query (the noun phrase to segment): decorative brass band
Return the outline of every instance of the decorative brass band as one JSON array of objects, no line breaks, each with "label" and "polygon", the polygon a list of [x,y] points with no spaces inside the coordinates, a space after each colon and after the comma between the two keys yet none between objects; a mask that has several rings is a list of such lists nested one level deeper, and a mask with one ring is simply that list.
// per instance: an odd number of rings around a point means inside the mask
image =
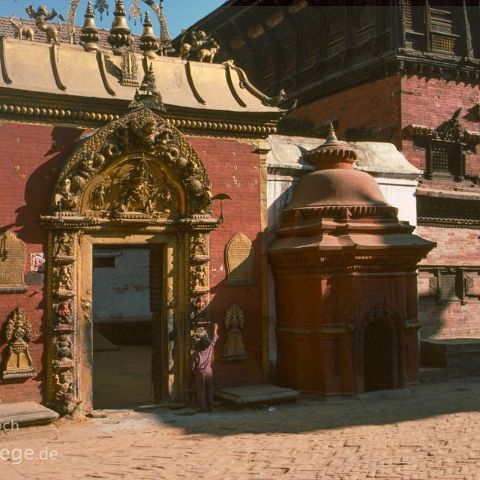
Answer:
[{"label": "decorative brass band", "polygon": [[[75,120],[85,122],[92,122],[102,124],[118,119],[121,115],[109,113],[63,108],[59,106],[36,106],[31,104],[5,103],[0,103],[0,119],[4,116],[8,115],[30,117],[45,119]],[[181,129],[194,130],[214,131],[223,134],[246,134],[266,136],[277,132],[276,122],[270,122],[260,125],[256,125],[249,123],[238,123],[221,121],[198,120],[174,118],[169,115],[164,115],[171,125]]]}]

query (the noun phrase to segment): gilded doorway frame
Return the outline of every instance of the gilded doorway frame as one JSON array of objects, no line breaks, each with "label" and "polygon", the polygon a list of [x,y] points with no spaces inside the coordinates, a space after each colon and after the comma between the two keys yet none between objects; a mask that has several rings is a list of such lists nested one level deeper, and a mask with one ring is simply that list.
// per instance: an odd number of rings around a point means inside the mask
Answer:
[{"label": "gilded doorway frame", "polygon": [[164,297],[165,325],[173,320],[176,327],[175,372],[169,395],[171,401],[184,401],[190,388],[190,363],[193,334],[197,328],[208,328],[209,276],[209,234],[220,222],[211,216],[211,201],[210,184],[202,162],[183,134],[162,117],[148,108],[142,107],[105,126],[81,142],[64,165],[52,195],[51,212],[41,218],[42,225],[49,230],[46,273],[47,301],[47,337],[46,402],[65,416],[92,409],[92,386],[90,358],[93,343],[87,327],[92,321],[92,303],[91,280],[93,245],[98,243],[131,245],[166,244],[166,261],[167,287]]}]

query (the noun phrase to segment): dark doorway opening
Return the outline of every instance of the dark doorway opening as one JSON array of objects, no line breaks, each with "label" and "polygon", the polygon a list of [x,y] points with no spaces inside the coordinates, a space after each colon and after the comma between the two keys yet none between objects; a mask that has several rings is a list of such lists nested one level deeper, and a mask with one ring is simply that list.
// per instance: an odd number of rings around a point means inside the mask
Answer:
[{"label": "dark doorway opening", "polygon": [[370,323],[365,327],[363,343],[364,361],[364,392],[394,388],[394,342],[393,333],[390,325],[383,319],[379,319]]},{"label": "dark doorway opening", "polygon": [[93,402],[94,408],[118,408],[141,404],[153,403],[155,397],[153,361],[157,344],[153,339],[153,319],[158,317],[152,314],[151,301],[151,253],[149,248],[108,245],[109,246],[95,246],[93,252],[93,287],[92,291],[93,307]]}]

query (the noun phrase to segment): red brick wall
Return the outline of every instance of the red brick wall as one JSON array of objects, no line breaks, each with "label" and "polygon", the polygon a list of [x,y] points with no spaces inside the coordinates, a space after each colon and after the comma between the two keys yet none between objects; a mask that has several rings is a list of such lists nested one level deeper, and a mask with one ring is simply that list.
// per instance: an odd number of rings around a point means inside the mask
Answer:
[{"label": "red brick wall", "polygon": [[[212,194],[227,193],[232,199],[223,202],[224,223],[210,235],[210,273],[211,297],[210,312],[211,318],[219,323],[220,327],[219,333],[220,337],[217,347],[214,373],[216,386],[259,382],[263,379],[261,370],[262,360],[261,292],[260,265],[260,244],[259,235],[261,231],[260,216],[260,158],[252,146],[235,140],[203,137],[188,138],[205,164],[212,186]],[[224,249],[230,238],[238,233],[243,233],[252,241],[255,251],[255,284],[250,286],[228,286],[224,284],[226,273],[224,261]],[[245,345],[249,358],[245,361],[227,362],[221,358],[225,339],[224,318],[226,310],[231,303],[237,303],[244,311],[246,323],[244,334]],[[219,203],[215,201],[213,213],[215,217],[219,215]]]},{"label": "red brick wall", "polygon": [[[478,337],[480,333],[480,305],[476,299],[471,300],[465,305],[461,305],[461,300],[438,303],[434,297],[420,298],[419,309],[419,319],[422,325],[421,332],[422,337],[436,336],[436,338],[461,337]],[[471,229],[430,227],[418,226],[416,232],[420,236],[437,243],[437,247],[430,252],[426,259],[420,263],[424,265],[457,266],[480,266],[480,257],[478,253],[480,246],[480,230]]]},{"label": "red brick wall", "polygon": [[[220,323],[220,338],[217,348],[216,373],[217,383],[228,384],[261,381],[261,354],[262,344],[259,253],[260,249],[258,237],[260,230],[260,158],[252,146],[233,140],[198,137],[191,137],[191,142],[204,162],[212,184],[213,195],[220,192],[228,193],[233,200],[224,202],[224,224],[211,235],[211,273],[212,299],[211,306],[212,318]],[[0,231],[11,230],[26,244],[27,252],[26,272],[28,272],[30,252],[46,252],[46,233],[39,223],[39,216],[47,212],[52,191],[63,161],[70,154],[83,130],[77,128],[57,127],[47,125],[2,123],[0,127],[0,190],[2,194],[0,205]],[[4,328],[7,315],[18,305],[24,310],[35,331],[29,347],[33,363],[38,372],[37,377],[21,381],[0,382],[0,403],[27,400],[42,401],[45,358],[44,351],[46,318],[45,314],[44,285],[36,285],[28,288],[28,292],[23,294],[0,295],[0,332]],[[229,239],[239,231],[248,236],[256,247],[256,285],[235,287],[225,286],[224,248]],[[225,338],[223,320],[226,308],[232,303],[238,303],[244,311],[246,318],[245,341],[249,357],[247,361],[228,363],[220,360]],[[5,341],[3,336],[0,340],[0,356],[5,353]],[[219,215],[219,204],[214,205],[214,214]]]},{"label": "red brick wall", "polygon": [[[0,229],[13,231],[26,244],[27,254],[26,273],[29,269],[30,252],[45,252],[46,242],[46,232],[39,226],[39,215],[47,212],[51,193],[58,174],[58,168],[67,154],[71,151],[82,130],[75,128],[56,127],[44,125],[0,123],[0,188],[2,199],[0,203]],[[29,286],[27,293],[22,294],[0,295],[0,352],[1,359],[5,353],[4,324],[9,313],[19,305],[23,309],[33,328],[33,337],[29,345],[34,367],[38,373],[37,377],[21,381],[6,381],[0,383],[0,402],[6,402],[28,400],[41,401],[44,370],[45,314],[44,285]]]},{"label": "red brick wall", "polygon": [[297,109],[291,116],[305,121],[312,124],[317,125],[329,120],[338,119],[337,135],[342,139],[346,129],[354,127],[362,127],[374,129],[396,124],[397,133],[392,140],[399,148],[401,141],[399,127],[401,122],[400,99],[400,77],[396,75],[360,85],[327,97],[321,98]]},{"label": "red brick wall", "polygon": [[415,233],[431,241],[437,242],[437,247],[433,249],[421,263],[425,265],[480,265],[480,257],[479,253],[480,249],[480,230],[456,228],[445,228],[418,226]]},{"label": "red brick wall", "polygon": [[[402,128],[412,124],[418,124],[436,128],[451,117],[458,107],[463,107],[458,121],[469,131],[479,131],[479,120],[471,109],[478,101],[480,90],[480,86],[476,86],[436,79],[419,78],[415,76],[403,76],[401,80],[401,94]],[[423,149],[414,148],[412,140],[407,137],[403,140],[401,148],[404,154],[411,163],[421,169],[425,169],[425,153]],[[469,155],[467,159],[466,172],[475,175],[480,174],[480,155]]]}]

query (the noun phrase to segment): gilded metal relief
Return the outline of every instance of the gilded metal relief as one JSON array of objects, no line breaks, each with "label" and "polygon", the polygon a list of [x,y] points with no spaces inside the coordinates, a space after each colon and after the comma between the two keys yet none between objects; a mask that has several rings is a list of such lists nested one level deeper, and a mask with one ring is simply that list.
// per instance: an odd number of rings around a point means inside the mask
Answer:
[{"label": "gilded metal relief", "polygon": [[35,376],[36,372],[32,365],[32,360],[29,351],[28,343],[31,339],[32,335],[32,327],[21,309],[17,308],[8,317],[5,335],[8,345],[8,349],[5,367],[3,374],[3,379],[25,378]]},{"label": "gilded metal relief", "polygon": [[[175,182],[184,185],[188,199],[187,211],[182,214],[209,214],[211,210],[211,196],[209,182],[204,168],[200,160],[184,136],[167,121],[147,108],[134,110],[134,111],[100,130],[85,141],[84,147],[73,155],[69,161],[55,188],[54,201],[56,212],[80,213],[80,201],[84,193],[87,183],[95,177],[95,189],[91,191],[87,204],[89,210],[98,211],[112,209],[123,211],[138,211],[151,214],[157,211],[169,211],[174,201],[175,190],[170,183]],[[131,159],[131,166],[125,171],[103,173],[111,165],[127,157]],[[112,203],[111,197],[120,194],[129,196],[127,203],[119,206]],[[152,180],[161,181],[156,185],[152,184]],[[147,196],[153,203],[147,202]]]},{"label": "gilded metal relief", "polygon": [[74,347],[73,336],[76,326],[76,317],[74,313],[74,301],[76,294],[75,274],[76,264],[76,254],[75,247],[76,235],[72,232],[57,230],[53,236],[49,269],[51,282],[51,347],[49,357],[51,363],[48,367],[53,376],[53,405],[61,414],[72,414],[78,404],[76,392],[72,381],[75,376],[74,371]]},{"label": "gilded metal relief", "polygon": [[176,188],[172,185],[163,170],[150,161],[140,158],[122,164],[100,179],[99,183],[95,185],[88,197],[87,208],[101,215],[105,215],[117,218],[125,216],[132,218],[133,213],[143,215],[168,218],[178,214],[177,208],[179,195]]}]

